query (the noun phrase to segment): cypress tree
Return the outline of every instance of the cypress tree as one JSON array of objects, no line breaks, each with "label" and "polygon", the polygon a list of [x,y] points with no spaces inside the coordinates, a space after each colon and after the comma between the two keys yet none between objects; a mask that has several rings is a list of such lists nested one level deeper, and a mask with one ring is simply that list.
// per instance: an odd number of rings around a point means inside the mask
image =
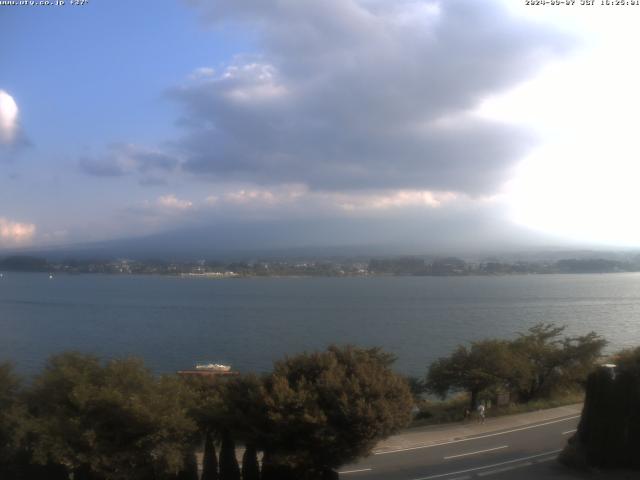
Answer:
[{"label": "cypress tree", "polygon": [[201,480],[219,480],[218,469],[218,464],[215,447],[212,435],[210,431],[207,431],[205,439],[203,462],[203,470]]},{"label": "cypress tree", "polygon": [[229,431],[225,429],[223,432],[220,454],[220,477],[219,475],[220,480],[241,480],[240,471],[235,452],[235,443]]},{"label": "cypress tree", "polygon": [[257,452],[255,446],[251,444],[247,444],[242,461],[242,480],[260,480],[260,475],[259,466],[257,458]]}]

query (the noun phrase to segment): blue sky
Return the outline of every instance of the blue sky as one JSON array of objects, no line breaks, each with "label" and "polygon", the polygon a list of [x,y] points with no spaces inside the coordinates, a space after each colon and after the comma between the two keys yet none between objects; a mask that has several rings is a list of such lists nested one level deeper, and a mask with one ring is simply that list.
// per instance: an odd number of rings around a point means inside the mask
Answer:
[{"label": "blue sky", "polygon": [[[324,2],[276,0],[156,1],[91,0],[85,6],[0,6],[0,42],[10,46],[0,56],[0,248],[69,244],[192,229],[258,225],[266,232],[314,219],[331,234],[319,240],[305,234],[283,235],[279,244],[407,244],[424,250],[454,244],[461,248],[559,243],[640,246],[640,227],[629,227],[630,205],[636,204],[635,187],[624,182],[637,172],[635,133],[638,73],[633,48],[639,9],[526,9],[509,1],[365,0],[328,0]],[[351,220],[361,226],[357,231],[340,227]],[[600,125],[585,141],[584,130]]]}]

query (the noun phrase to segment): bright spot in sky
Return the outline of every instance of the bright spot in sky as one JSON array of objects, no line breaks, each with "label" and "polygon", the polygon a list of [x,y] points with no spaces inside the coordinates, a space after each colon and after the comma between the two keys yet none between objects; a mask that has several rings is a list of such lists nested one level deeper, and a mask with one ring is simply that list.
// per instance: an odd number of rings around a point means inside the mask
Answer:
[{"label": "bright spot in sky", "polygon": [[12,96],[3,90],[0,90],[0,143],[9,143],[14,140],[17,129],[18,107]]},{"label": "bright spot in sky", "polygon": [[640,224],[637,220],[637,208],[640,203],[640,189],[637,184],[640,178],[640,63],[636,61],[640,31],[636,29],[639,16],[629,11],[615,15],[599,9],[577,19],[583,21],[581,30],[585,41],[584,48],[569,58],[549,66],[534,79],[503,95],[486,100],[475,113],[483,117],[522,125],[539,138],[539,147],[521,163],[513,180],[507,184],[506,193],[513,221],[528,228],[574,241],[624,246],[640,246]]}]

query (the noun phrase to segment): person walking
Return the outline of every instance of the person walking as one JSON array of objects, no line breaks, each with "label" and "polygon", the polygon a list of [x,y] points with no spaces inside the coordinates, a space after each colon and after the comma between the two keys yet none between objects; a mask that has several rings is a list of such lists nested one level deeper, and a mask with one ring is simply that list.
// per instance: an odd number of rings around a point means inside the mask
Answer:
[{"label": "person walking", "polygon": [[478,416],[478,423],[479,423],[483,424],[485,421],[485,416],[486,410],[485,412],[485,407],[484,403],[480,403],[477,408]]}]

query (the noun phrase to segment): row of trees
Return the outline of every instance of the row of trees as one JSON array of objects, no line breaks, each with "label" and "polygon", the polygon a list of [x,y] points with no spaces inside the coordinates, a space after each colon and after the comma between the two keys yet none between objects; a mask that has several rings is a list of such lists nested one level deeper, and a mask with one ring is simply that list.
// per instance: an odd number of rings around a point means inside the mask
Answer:
[{"label": "row of trees", "polygon": [[[368,453],[379,440],[407,425],[411,418],[412,398],[406,381],[391,370],[392,357],[378,349],[348,347],[331,347],[325,351],[288,357],[276,363],[271,374],[263,376],[248,375],[218,381],[188,380],[173,375],[156,378],[137,359],[117,359],[104,363],[89,355],[66,353],[52,357],[42,372],[28,385],[23,385],[7,364],[0,366],[0,479],[144,480],[163,479],[197,480],[198,471],[195,453],[204,447],[202,480],[307,479],[336,478],[335,468]],[[236,459],[236,442],[246,446],[241,470]]]},{"label": "row of trees", "polygon": [[[328,479],[337,477],[336,468],[368,454],[377,442],[409,424],[414,401],[411,391],[421,387],[392,372],[393,357],[379,349],[332,346],[325,351],[291,356],[276,363],[271,374],[260,376],[250,374],[217,380],[187,379],[172,375],[156,377],[138,359],[119,359],[103,362],[91,355],[65,353],[50,358],[43,371],[27,384],[21,382],[8,364],[0,365],[0,478],[11,480],[41,479],[108,480],[197,480],[198,472],[197,452],[203,451],[201,480],[247,480]],[[581,386],[601,353],[606,341],[594,333],[576,337],[563,336],[564,328],[541,323],[513,340],[486,340],[459,347],[450,355],[431,364],[425,384],[429,391],[444,396],[460,389],[469,392],[472,409],[483,395],[506,392],[523,402],[551,394],[558,389]],[[241,468],[236,459],[236,444],[245,447]]]},{"label": "row of trees", "polygon": [[479,395],[507,392],[518,402],[527,402],[537,398],[550,396],[559,390],[583,387],[587,377],[606,344],[605,340],[594,332],[581,336],[563,336],[565,327],[559,327],[552,324],[538,324],[512,340],[487,340],[472,342],[469,347],[460,345],[450,356],[438,359],[429,368],[425,384],[426,390],[443,397],[455,391],[465,391],[469,393],[471,409],[478,405]]}]

